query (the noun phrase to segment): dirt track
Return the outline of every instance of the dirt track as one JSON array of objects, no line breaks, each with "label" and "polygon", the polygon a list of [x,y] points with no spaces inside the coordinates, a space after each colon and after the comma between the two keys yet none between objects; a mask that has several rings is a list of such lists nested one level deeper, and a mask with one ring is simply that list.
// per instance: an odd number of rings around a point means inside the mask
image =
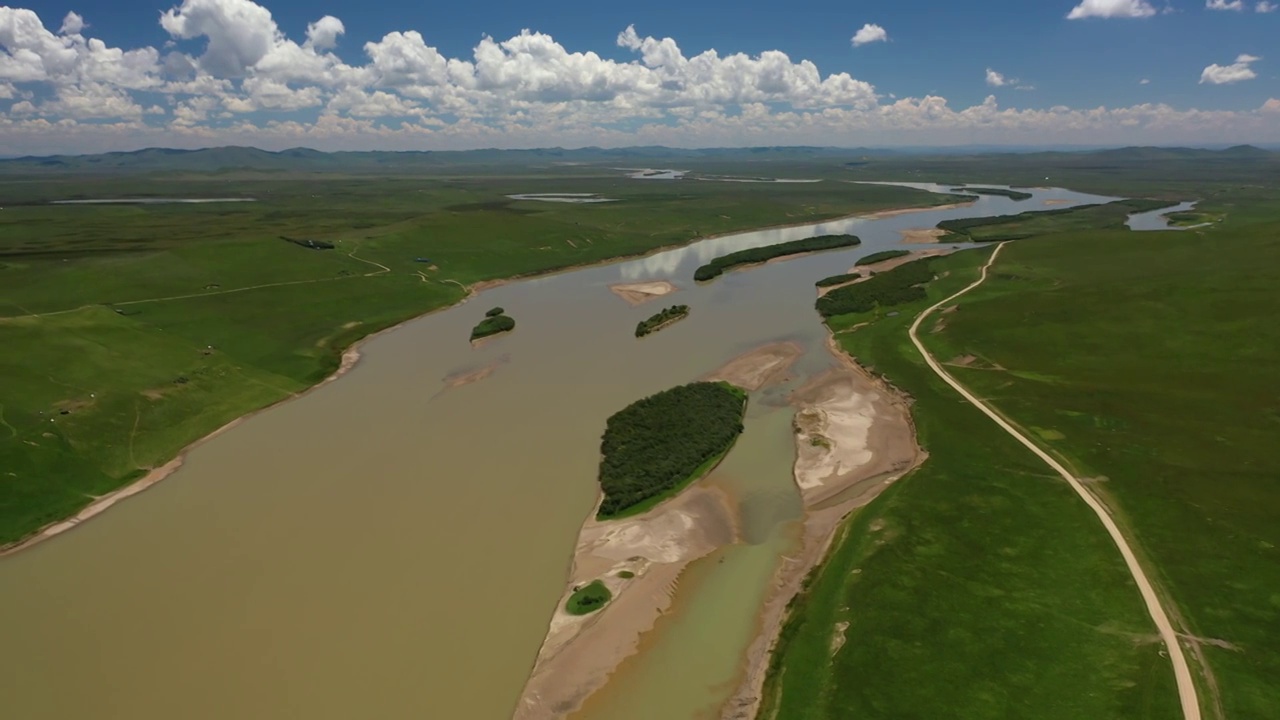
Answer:
[{"label": "dirt track", "polygon": [[1008,433],[1029,449],[1061,476],[1095,513],[1120,551],[1130,573],[1137,584],[1150,615],[1168,652],[1175,674],[1184,720],[1200,720],[1201,712],[1195,683],[1174,627],[1153,586],[1119,527],[1098,499],[1088,491],[1081,479],[1074,476],[1059,462],[1035,444],[949,374],[919,340],[917,332],[924,320],[940,307],[952,302],[979,286],[986,280],[989,268],[994,264],[1005,244],[1000,243],[984,266],[978,280],[954,294],[934,304],[921,313],[910,327],[909,338],[933,372]]}]

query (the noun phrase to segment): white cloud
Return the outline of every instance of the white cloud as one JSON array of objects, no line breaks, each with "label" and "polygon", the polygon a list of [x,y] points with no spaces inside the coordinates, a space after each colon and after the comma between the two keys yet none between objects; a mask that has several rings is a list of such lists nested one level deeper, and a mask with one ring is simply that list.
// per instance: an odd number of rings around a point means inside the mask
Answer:
[{"label": "white cloud", "polygon": [[1255,6],[1255,11],[1259,13],[1269,13],[1274,12],[1278,9],[1280,9],[1280,5],[1275,2],[1271,2],[1270,0],[1259,0]]},{"label": "white cloud", "polygon": [[1154,16],[1158,11],[1146,0],[1083,0],[1080,4],[1073,8],[1067,16],[1068,19],[1080,19],[1093,17],[1108,18],[1144,18]]},{"label": "white cloud", "polygon": [[307,45],[318,50],[328,50],[336,46],[338,37],[345,34],[345,26],[338,18],[326,15],[319,20],[307,26]]},{"label": "white cloud", "polygon": [[855,47],[875,42],[883,42],[888,40],[888,35],[886,30],[878,24],[866,23],[851,37],[851,43]]},{"label": "white cloud", "polygon": [[1260,110],[1265,113],[1273,113],[1280,114],[1280,98],[1271,98],[1264,102]]},{"label": "white cloud", "polygon": [[[250,144],[275,148],[304,144],[335,148],[422,148],[666,144],[676,146],[766,144],[942,144],[958,142],[1103,142],[1128,138],[1145,142],[1240,135],[1259,141],[1277,141],[1280,131],[1271,105],[1237,112],[1206,112],[1149,105],[1120,108],[1025,110],[1000,107],[993,96],[970,108],[951,109],[945,98],[881,96],[872,85],[844,72],[823,74],[814,63],[775,50],[722,54],[713,48],[686,53],[673,38],[643,36],[628,26],[614,40],[632,56],[614,60],[585,49],[567,48],[547,34],[526,30],[505,40],[484,36],[466,56],[448,57],[415,30],[399,30],[363,45],[363,58],[345,61],[332,52],[346,32],[342,21],[329,15],[310,23],[298,41],[285,36],[268,9],[250,0],[185,0],[159,18],[173,43],[164,47],[113,48],[88,35],[90,25],[77,14],[67,15],[56,35],[30,10],[0,7],[0,98],[13,105],[0,112],[0,152],[84,151],[158,145]],[[1032,85],[988,68],[987,81],[992,88],[1031,90]],[[1216,82],[1234,67],[1211,69],[1205,82]],[[1242,55],[1235,62],[1247,71],[1257,58]]]},{"label": "white cloud", "polygon": [[1252,63],[1256,62],[1262,58],[1246,54],[1240,54],[1233,64],[1222,66],[1215,64],[1211,64],[1203,70],[1200,80],[1200,84],[1229,84],[1254,79],[1257,75],[1250,67]]},{"label": "white cloud", "polygon": [[1150,80],[1146,78],[1144,78],[1139,81],[1140,86],[1141,85],[1146,85],[1150,84]]},{"label": "white cloud", "polygon": [[59,31],[59,35],[78,35],[86,28],[86,24],[81,16],[74,12],[69,12],[65,17],[63,22]]},{"label": "white cloud", "polygon": [[1226,10],[1239,12],[1244,10],[1244,0],[1206,0],[1205,7],[1210,10],[1226,11]]}]

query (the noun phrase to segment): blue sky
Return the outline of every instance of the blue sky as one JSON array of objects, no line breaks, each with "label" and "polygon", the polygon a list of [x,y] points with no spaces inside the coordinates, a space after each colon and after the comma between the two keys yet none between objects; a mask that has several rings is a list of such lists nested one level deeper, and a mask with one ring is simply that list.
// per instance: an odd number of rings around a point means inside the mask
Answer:
[{"label": "blue sky", "polygon": [[560,2],[385,3],[282,0],[29,0],[0,10],[0,153],[93,151],[154,145],[197,146],[235,142],[273,148],[302,145],[332,149],[659,144],[686,146],[813,143],[839,145],[1280,142],[1280,56],[1268,57],[1280,37],[1280,9],[1266,0],[948,0],[634,3]]}]

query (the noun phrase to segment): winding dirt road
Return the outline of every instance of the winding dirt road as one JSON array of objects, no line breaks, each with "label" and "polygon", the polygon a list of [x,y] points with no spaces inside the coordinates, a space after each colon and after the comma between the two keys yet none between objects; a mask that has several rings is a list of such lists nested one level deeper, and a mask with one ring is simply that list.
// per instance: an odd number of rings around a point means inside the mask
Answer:
[{"label": "winding dirt road", "polygon": [[925,310],[916,318],[909,330],[910,339],[932,371],[1003,429],[1034,453],[1060,475],[1096,514],[1122,555],[1129,571],[1138,586],[1149,613],[1157,628],[1168,653],[1174,669],[1184,720],[1201,720],[1201,711],[1194,680],[1176,632],[1157,594],[1120,529],[1102,504],[1085,488],[1080,479],[1072,475],[1063,465],[1040,448],[1002,418],[992,409],[949,374],[924,346],[917,336],[918,328],[934,311],[964,295],[983,283],[1005,244],[1000,243],[982,269],[979,279],[956,293],[936,303]]}]

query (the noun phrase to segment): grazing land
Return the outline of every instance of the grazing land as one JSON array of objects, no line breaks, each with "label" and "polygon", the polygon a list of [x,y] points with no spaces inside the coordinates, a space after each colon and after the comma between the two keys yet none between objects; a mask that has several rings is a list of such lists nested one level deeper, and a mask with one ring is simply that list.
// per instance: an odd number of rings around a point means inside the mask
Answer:
[{"label": "grazing land", "polygon": [[676,387],[639,400],[609,418],[602,441],[599,479],[604,496],[597,514],[598,519],[618,518],[646,511],[708,472],[727,453],[743,430],[742,420],[747,401],[746,392],[726,382],[697,382]]},{"label": "grazing land", "polygon": [[690,311],[689,306],[685,305],[675,305],[661,311],[637,324],[635,334],[637,338],[643,337],[660,330],[671,324],[687,317]]},{"label": "grazing land", "polygon": [[1124,565],[1094,516],[1065,485],[1048,480],[1042,463],[970,405],[959,402],[924,365],[904,337],[916,312],[972,282],[989,252],[982,249],[934,259],[926,296],[904,305],[894,317],[869,311],[828,319],[832,325],[870,324],[835,337],[845,351],[912,397],[912,413],[921,444],[930,455],[924,465],[852,517],[824,565],[814,572],[781,631],[766,689],[761,717],[818,719],[916,717],[1165,718],[1177,713],[1177,696],[1168,662],[1153,644],[1134,641],[1154,632]]},{"label": "grazing land", "polygon": [[[948,198],[906,188],[826,182],[807,184],[657,183],[632,181],[607,168],[446,167],[434,175],[376,173],[318,153],[304,163],[337,162],[322,173],[250,166],[255,160],[206,152],[165,156],[165,162],[204,163],[190,166],[148,166],[142,153],[120,159],[120,169],[92,171],[70,158],[57,170],[0,162],[0,344],[23,350],[0,357],[0,465],[8,475],[0,487],[0,546],[15,542],[164,465],[189,444],[249,412],[296,395],[339,370],[343,351],[367,335],[462,300],[474,283],[551,271],[647,252],[716,234],[907,206],[932,206]],[[257,203],[49,205],[54,200],[232,196]],[[538,191],[604,193],[619,201],[599,204],[519,203],[505,195]],[[283,236],[333,244],[335,249],[320,251],[281,240]]]},{"label": "grazing land", "polygon": [[852,235],[824,235],[757,248],[748,249],[727,254],[699,267],[695,272],[695,280],[701,282],[712,280],[733,267],[760,263],[777,258],[804,253],[850,247],[860,244],[860,239]]}]

